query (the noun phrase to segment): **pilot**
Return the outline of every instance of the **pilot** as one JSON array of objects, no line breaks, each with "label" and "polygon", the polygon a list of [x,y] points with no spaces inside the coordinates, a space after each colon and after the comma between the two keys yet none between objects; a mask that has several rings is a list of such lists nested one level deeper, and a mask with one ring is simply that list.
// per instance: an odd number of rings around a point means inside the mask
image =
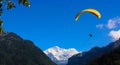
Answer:
[{"label": "pilot", "polygon": [[91,38],[93,36],[91,32],[89,35]]}]

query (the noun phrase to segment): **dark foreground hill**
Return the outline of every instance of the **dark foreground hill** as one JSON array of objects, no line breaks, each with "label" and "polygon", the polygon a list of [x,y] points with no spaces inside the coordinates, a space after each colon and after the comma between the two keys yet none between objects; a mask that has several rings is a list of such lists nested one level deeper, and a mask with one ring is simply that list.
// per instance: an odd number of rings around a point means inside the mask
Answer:
[{"label": "dark foreground hill", "polygon": [[[68,59],[68,64],[66,65],[85,65],[89,63],[91,61],[103,55],[104,54],[109,52],[114,49],[118,47],[120,47],[120,39],[116,41],[111,43],[108,45],[104,47],[95,47],[90,50],[86,52],[83,52],[82,55],[78,54],[75,55]],[[108,63],[108,65],[109,65],[109,64]]]},{"label": "dark foreground hill", "polygon": [[119,47],[115,49],[110,52],[105,54],[98,58],[97,58],[89,63],[88,65],[120,65],[120,47]]},{"label": "dark foreground hill", "polygon": [[0,34],[0,65],[56,65],[55,63],[50,60],[50,58],[49,58],[44,54],[42,50],[34,45],[34,43],[29,40],[25,40],[20,37],[17,35],[13,33],[2,33],[4,34]]}]

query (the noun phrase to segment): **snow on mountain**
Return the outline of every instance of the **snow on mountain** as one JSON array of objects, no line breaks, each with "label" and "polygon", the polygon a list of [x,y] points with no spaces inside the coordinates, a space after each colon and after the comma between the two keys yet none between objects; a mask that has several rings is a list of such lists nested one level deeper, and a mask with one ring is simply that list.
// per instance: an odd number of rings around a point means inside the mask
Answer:
[{"label": "snow on mountain", "polygon": [[61,48],[57,46],[53,46],[55,47],[52,47],[44,51],[44,52],[47,56],[51,58],[51,60],[52,60],[59,65],[63,65],[67,64],[68,60],[68,58],[69,58],[75,54],[79,53],[76,49],[72,48],[67,49]]}]

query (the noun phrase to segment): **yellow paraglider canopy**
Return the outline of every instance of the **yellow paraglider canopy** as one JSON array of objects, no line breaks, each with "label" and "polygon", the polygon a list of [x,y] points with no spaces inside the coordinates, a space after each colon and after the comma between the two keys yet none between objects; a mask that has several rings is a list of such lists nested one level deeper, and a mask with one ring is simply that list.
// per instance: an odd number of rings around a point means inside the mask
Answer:
[{"label": "yellow paraglider canopy", "polygon": [[87,12],[91,13],[97,16],[97,18],[99,18],[100,20],[101,16],[100,12],[92,8],[87,8],[89,9],[85,9],[81,11],[76,15],[75,20],[78,21],[78,19],[82,13]]}]

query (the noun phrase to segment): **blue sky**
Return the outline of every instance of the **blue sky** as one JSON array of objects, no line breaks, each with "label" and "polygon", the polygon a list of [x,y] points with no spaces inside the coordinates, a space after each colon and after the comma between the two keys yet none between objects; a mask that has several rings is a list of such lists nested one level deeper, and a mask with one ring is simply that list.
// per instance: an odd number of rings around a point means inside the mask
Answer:
[{"label": "blue sky", "polygon": [[[108,44],[110,42],[116,40],[116,33],[118,33],[118,37],[120,33],[119,31],[120,27],[117,25],[119,25],[120,7],[120,1],[118,0],[40,0],[34,1],[36,0],[30,0],[31,4],[31,8],[27,8],[21,5],[17,5],[17,7],[13,9],[8,11],[4,11],[2,18],[4,21],[4,27],[5,31],[9,32],[13,32],[19,35],[23,38],[25,39],[32,40],[35,44],[37,46],[43,50],[45,50],[49,48],[49,47],[58,46],[64,48],[75,48],[79,51],[86,51],[95,46],[104,46]],[[100,12],[102,16],[101,19],[99,19],[92,14],[88,13],[83,13],[80,17],[77,23],[75,20],[75,17],[77,13],[86,8],[92,8],[96,9]],[[89,33],[93,33],[93,37],[91,38],[89,37]],[[109,23],[111,27],[113,24],[113,27],[111,28],[107,26]],[[100,29],[100,24],[102,25]],[[116,21],[116,23],[113,22]],[[95,26],[98,25],[98,27]]]}]

